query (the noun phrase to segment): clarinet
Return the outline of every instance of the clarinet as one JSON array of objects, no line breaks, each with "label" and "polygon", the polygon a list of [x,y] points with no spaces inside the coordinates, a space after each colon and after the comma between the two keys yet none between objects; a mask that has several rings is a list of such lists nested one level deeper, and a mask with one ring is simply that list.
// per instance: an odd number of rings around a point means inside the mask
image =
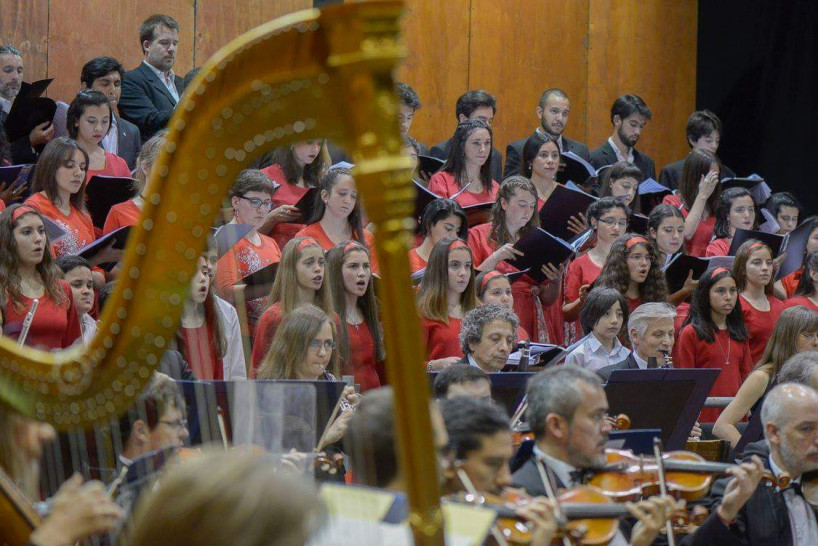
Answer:
[{"label": "clarinet", "polygon": [[527,372],[529,367],[530,361],[530,340],[526,340],[522,342],[521,350],[521,354],[518,366],[518,372]]}]

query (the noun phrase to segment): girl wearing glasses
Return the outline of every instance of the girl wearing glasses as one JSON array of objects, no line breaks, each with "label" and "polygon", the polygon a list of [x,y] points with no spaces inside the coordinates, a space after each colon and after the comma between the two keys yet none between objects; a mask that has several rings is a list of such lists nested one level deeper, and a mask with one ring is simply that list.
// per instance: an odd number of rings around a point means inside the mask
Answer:
[{"label": "girl wearing glasses", "polygon": [[374,237],[371,232],[362,228],[361,210],[356,183],[349,170],[335,167],[323,175],[319,185],[320,193],[308,225],[298,232],[297,236],[312,237],[327,252],[338,243],[354,240],[364,243],[370,254],[373,273],[378,274],[378,265],[374,247]]},{"label": "girl wearing glasses", "polygon": [[[281,252],[277,244],[271,237],[258,233],[273,205],[272,198],[274,191],[273,183],[260,170],[248,169],[241,172],[229,194],[233,211],[233,218],[229,224],[245,224],[253,228],[217,261],[215,284],[220,296],[227,301],[233,303],[233,286],[243,278],[273,263],[280,262]],[[246,301],[246,309],[249,331],[253,332],[265,308],[265,297]]]},{"label": "girl wearing glasses", "polygon": [[756,208],[753,198],[747,189],[738,187],[726,189],[719,197],[714,230],[714,240],[709,243],[705,253],[706,257],[717,256],[727,256],[735,233],[738,228],[750,230],[755,228],[756,214]]},{"label": "girl wearing glasses", "polygon": [[327,253],[328,275],[336,313],[340,320],[338,339],[338,350],[344,375],[354,375],[356,384],[364,391],[379,387],[382,383],[385,353],[370,265],[369,250],[356,240],[336,245]]},{"label": "girl wearing glasses", "polygon": [[599,276],[610,252],[611,247],[618,237],[626,231],[630,212],[627,206],[619,200],[612,197],[604,197],[589,205],[586,216],[594,235],[594,245],[591,250],[575,259],[568,267],[565,277],[563,293],[563,311],[566,324],[566,343],[572,343],[581,337],[581,328],[577,321],[583,303],[591,286]]},{"label": "girl wearing glasses", "polygon": [[466,215],[462,208],[454,200],[446,198],[440,198],[432,201],[424,208],[420,226],[420,233],[423,239],[421,244],[409,251],[409,260],[412,273],[415,273],[426,268],[432,249],[437,242],[444,239],[459,238],[464,240],[468,239],[468,223]]},{"label": "girl wearing glasses", "polygon": [[657,262],[655,249],[646,237],[638,234],[628,233],[618,238],[611,247],[608,257],[595,286],[614,288],[624,295],[630,312],[643,303],[652,302],[667,302],[667,287],[664,275]]},{"label": "girl wearing glasses", "polygon": [[263,313],[257,325],[253,344],[252,359],[253,370],[257,370],[271,346],[277,330],[283,319],[302,305],[313,304],[330,316],[334,315],[332,300],[330,289],[325,281],[325,259],[324,252],[315,240],[309,237],[296,237],[285,245],[268,301],[270,305]]},{"label": "girl wearing glasses", "polygon": [[619,161],[604,173],[599,195],[601,197],[613,197],[620,200],[629,207],[632,213],[637,214],[641,214],[641,204],[638,195],[638,187],[643,178],[642,172],[633,164],[626,161]]},{"label": "girl wearing glasses", "polygon": [[295,206],[298,202],[311,187],[318,187],[320,179],[326,169],[325,155],[328,157],[322,140],[298,141],[287,147],[278,148],[272,152],[269,166],[262,170],[278,187],[273,199],[275,208],[270,214],[261,231],[266,233],[272,230],[271,236],[281,248],[303,228],[305,224],[297,223],[302,213]]},{"label": "girl wearing glasses", "polygon": [[[674,361],[677,367],[720,369],[720,373],[708,396],[713,397],[734,397],[740,386],[753,369],[753,363],[748,342],[748,334],[742,316],[735,279],[731,271],[723,267],[706,270],[701,277],[692,298],[690,312],[674,349]],[[702,409],[700,421],[713,424],[721,413],[721,409]]]},{"label": "girl wearing glasses", "polygon": [[112,110],[108,99],[103,93],[93,90],[84,90],[77,94],[68,109],[66,116],[66,125],[69,136],[79,144],[89,156],[88,169],[86,175],[86,182],[96,175],[130,178],[130,170],[125,160],[115,154],[105,151],[100,144],[111,128]]},{"label": "girl wearing glasses", "polygon": [[790,307],[798,305],[802,305],[815,312],[818,312],[818,251],[812,251],[805,258],[803,267],[800,271],[800,279],[793,296],[785,301],[785,307]]},{"label": "girl wearing glasses", "polygon": [[133,187],[135,195],[132,199],[116,204],[110,209],[103,228],[103,236],[122,227],[136,225],[144,207],[145,201],[145,189],[155,163],[166,141],[166,131],[162,130],[143,144],[139,152],[133,177]]},{"label": "girl wearing glasses", "polygon": [[472,252],[468,245],[459,239],[439,241],[433,248],[419,291],[417,301],[428,359],[427,371],[439,371],[453,365],[464,356],[459,343],[459,333],[462,320],[466,313],[477,306]]},{"label": "girl wearing glasses", "polygon": [[760,410],[765,395],[777,382],[778,373],[785,362],[795,354],[818,349],[818,314],[802,306],[786,309],[781,313],[758,363],[739,389],[735,397],[716,420],[713,430],[715,437],[728,440],[734,448],[742,435],[736,426],[748,413]]},{"label": "girl wearing glasses", "polygon": [[752,359],[754,363],[759,362],[779,316],[784,309],[784,303],[773,295],[775,265],[770,248],[764,243],[753,240],[748,240],[740,246],[736,253],[733,270],[740,297],[743,318],[748,331]]}]

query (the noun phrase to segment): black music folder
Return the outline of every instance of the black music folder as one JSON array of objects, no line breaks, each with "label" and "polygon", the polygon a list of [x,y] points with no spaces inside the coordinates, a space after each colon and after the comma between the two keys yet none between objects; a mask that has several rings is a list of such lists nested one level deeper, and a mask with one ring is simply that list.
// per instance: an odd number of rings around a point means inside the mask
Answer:
[{"label": "black music folder", "polygon": [[789,237],[755,230],[747,230],[737,227],[727,255],[734,256],[742,244],[749,240],[757,240],[769,246],[772,252],[773,258],[777,257],[780,253],[786,250],[786,242]]},{"label": "black music folder", "polygon": [[14,100],[5,122],[5,130],[9,141],[12,142],[29,134],[35,127],[43,123],[52,121],[56,111],[56,102],[52,99],[41,96],[53,80],[53,78],[36,81],[32,83],[23,82],[17,96]]},{"label": "black music folder", "polygon": [[19,195],[22,202],[31,195],[30,181],[34,171],[34,165],[30,164],[17,164],[19,165],[0,166],[0,183],[4,184],[8,188],[14,188],[23,187],[23,191]]},{"label": "black music folder", "polygon": [[588,179],[595,179],[599,176],[600,172],[584,159],[572,152],[567,151],[562,153],[560,157],[561,165],[556,175],[556,181],[564,184],[569,181],[581,186],[587,185]]},{"label": "black music folder", "polygon": [[528,270],[528,275],[537,282],[541,282],[546,279],[541,269],[543,265],[550,264],[557,267],[568,259],[575,251],[572,245],[541,228],[535,228],[525,235],[514,244],[514,248],[520,251],[524,254],[507,262],[519,270]]},{"label": "black music folder", "polygon": [[568,188],[562,185],[557,185],[550,197],[542,207],[539,212],[541,228],[555,236],[568,241],[576,236],[568,228],[568,221],[571,216],[578,216],[586,212],[589,205],[598,199],[597,198],[580,190]]},{"label": "black music folder", "polygon": [[135,193],[133,185],[134,181],[132,178],[116,177],[101,175],[94,175],[86,185],[86,203],[95,227],[103,228],[108,214],[113,206],[133,198]]},{"label": "black music folder", "polygon": [[787,255],[780,267],[776,278],[780,279],[798,270],[802,267],[809,237],[814,225],[814,221],[808,220],[797,227],[791,232],[785,236],[786,240],[786,249]]},{"label": "black music folder", "polygon": [[747,189],[751,194],[755,202],[759,206],[763,205],[771,195],[771,190],[769,186],[763,178],[756,174],[752,174],[746,177],[728,177],[721,179],[722,191],[734,187],[741,187]]},{"label": "black music folder", "polygon": [[672,294],[681,290],[686,280],[689,273],[693,271],[693,280],[698,280],[707,269],[714,267],[725,267],[732,270],[734,256],[703,258],[680,253],[671,259],[670,263],[662,268],[665,273],[669,291]]},{"label": "black music folder", "polygon": [[[89,261],[113,242],[113,249],[124,249],[126,245],[131,226],[124,226],[106,235],[101,237],[83,248],[79,250],[79,255]],[[109,272],[116,264],[116,262],[104,263],[99,265],[99,267]]]},{"label": "black music folder", "polygon": [[635,233],[647,236],[648,234],[648,225],[649,221],[648,217],[640,214],[632,214],[628,221],[628,232]]},{"label": "black music folder", "polygon": [[430,177],[439,171],[444,165],[446,162],[438,158],[424,155],[420,155],[417,157],[418,163],[418,171],[425,173]]},{"label": "black music folder", "polygon": [[641,210],[649,211],[662,202],[663,198],[667,195],[673,194],[670,189],[660,184],[652,178],[648,178],[639,184],[637,197],[640,201],[641,206]]},{"label": "black music folder", "polygon": [[253,226],[245,224],[233,223],[229,223],[213,229],[212,238],[217,251],[217,260],[221,258],[228,252],[252,230]]},{"label": "black music folder", "polygon": [[419,233],[421,220],[426,207],[434,200],[441,197],[431,191],[417,180],[413,180],[416,189],[415,206],[415,216],[418,220],[418,231]]},{"label": "black music folder", "polygon": [[269,295],[276,275],[279,262],[274,262],[242,278],[239,282],[245,284],[244,296],[246,300],[250,300],[265,297]]},{"label": "black music folder", "polygon": [[318,189],[314,187],[310,187],[294,206],[299,209],[301,214],[300,218],[295,223],[299,223],[306,224],[312,216],[316,205],[316,202],[319,197],[319,193]]},{"label": "black music folder", "polygon": [[462,207],[466,215],[470,228],[488,222],[490,218],[491,209],[494,204],[494,201],[487,202],[464,206]]}]

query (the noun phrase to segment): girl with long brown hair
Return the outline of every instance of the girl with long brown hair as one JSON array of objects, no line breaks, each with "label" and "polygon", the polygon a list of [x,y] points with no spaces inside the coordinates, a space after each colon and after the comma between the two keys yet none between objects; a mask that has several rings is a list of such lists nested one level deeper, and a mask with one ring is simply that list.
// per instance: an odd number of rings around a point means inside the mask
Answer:
[{"label": "girl with long brown hair", "polygon": [[628,233],[618,238],[611,247],[608,257],[595,286],[600,287],[608,287],[616,289],[625,296],[630,312],[643,303],[652,302],[666,302],[668,294],[665,278],[657,259],[657,254],[655,248],[646,237],[638,234]]}]

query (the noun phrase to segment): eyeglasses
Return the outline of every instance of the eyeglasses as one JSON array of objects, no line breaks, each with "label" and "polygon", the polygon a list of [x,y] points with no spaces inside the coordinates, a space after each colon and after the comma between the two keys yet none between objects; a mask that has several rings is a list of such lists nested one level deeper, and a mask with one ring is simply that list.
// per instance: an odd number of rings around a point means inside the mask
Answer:
[{"label": "eyeglasses", "polygon": [[272,210],[273,206],[272,200],[262,200],[258,198],[250,198],[242,196],[238,196],[241,198],[249,202],[253,208],[258,209],[262,207],[262,206],[268,210]]},{"label": "eyeglasses", "polygon": [[815,342],[818,338],[818,333],[814,332],[803,332],[799,333],[799,335],[809,342]]},{"label": "eyeglasses", "polygon": [[626,228],[628,224],[627,220],[618,220],[614,218],[600,218],[599,221],[603,223],[609,227],[613,227],[618,225],[619,227]]},{"label": "eyeglasses", "polygon": [[649,264],[653,262],[654,258],[649,255],[635,254],[637,255],[628,255],[626,259],[636,262],[640,262],[644,261],[644,262]]},{"label": "eyeglasses", "polygon": [[166,421],[160,420],[159,422],[175,429],[188,429],[188,423],[187,419],[180,419],[175,421]]},{"label": "eyeglasses", "polygon": [[337,343],[334,341],[326,341],[322,342],[318,340],[311,340],[308,345],[309,349],[314,351],[318,351],[323,348],[325,351],[330,352],[337,347]]}]

